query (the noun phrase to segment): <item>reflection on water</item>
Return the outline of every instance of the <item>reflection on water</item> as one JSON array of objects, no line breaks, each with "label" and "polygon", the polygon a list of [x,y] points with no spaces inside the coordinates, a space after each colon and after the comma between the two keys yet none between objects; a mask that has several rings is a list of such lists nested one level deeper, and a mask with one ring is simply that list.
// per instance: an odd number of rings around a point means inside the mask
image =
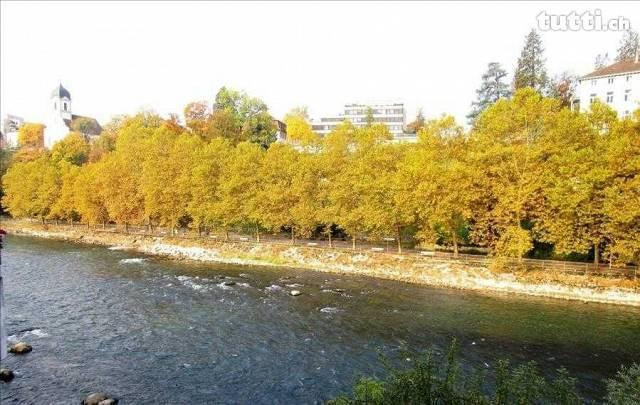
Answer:
[{"label": "reflection on water", "polygon": [[[460,341],[463,368],[493,366],[497,358],[509,358],[516,362],[534,360],[550,373],[563,364],[578,378],[584,395],[596,398],[602,394],[601,380],[612,375],[621,363],[640,362],[640,309],[626,307],[428,288],[397,282],[296,270],[168,261],[123,250],[9,236],[3,258],[9,330],[13,340],[24,339],[33,345],[35,351],[23,357],[11,356],[4,363],[17,371],[18,378],[2,387],[0,399],[4,403],[71,403],[94,391],[106,391],[121,399],[121,404],[160,403],[309,403],[325,400],[349,389],[358,375],[382,373],[376,350],[394,356],[404,349],[419,351],[432,347],[442,352],[454,335]],[[293,298],[288,292],[294,288],[303,294]]]}]

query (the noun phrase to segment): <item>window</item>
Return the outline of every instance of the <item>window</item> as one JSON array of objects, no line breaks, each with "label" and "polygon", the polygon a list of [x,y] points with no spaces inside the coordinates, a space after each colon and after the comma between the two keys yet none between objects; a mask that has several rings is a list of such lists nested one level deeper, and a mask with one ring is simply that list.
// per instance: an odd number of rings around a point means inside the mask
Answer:
[{"label": "window", "polygon": [[613,101],[613,92],[607,92],[606,101],[608,103],[612,103]]},{"label": "window", "polygon": [[595,86],[596,84],[596,80],[595,79],[591,81],[592,86]]},{"label": "window", "polygon": [[57,104],[58,103],[54,102],[54,110],[57,110]]},{"label": "window", "polygon": [[628,90],[625,90],[624,99],[624,101],[629,101],[631,97],[630,98],[631,94],[631,90],[630,89],[626,89]]},{"label": "window", "polygon": [[596,94],[594,93],[595,94],[591,94],[590,97],[590,103],[593,104],[595,102],[596,98]]},{"label": "window", "polygon": [[614,82],[614,78],[608,78],[608,79],[607,83],[610,84],[612,84]]},{"label": "window", "polygon": [[63,105],[64,111],[67,111],[67,104],[65,101]]},{"label": "window", "polygon": [[626,77],[626,81],[629,82],[631,78],[631,75],[627,75]]}]

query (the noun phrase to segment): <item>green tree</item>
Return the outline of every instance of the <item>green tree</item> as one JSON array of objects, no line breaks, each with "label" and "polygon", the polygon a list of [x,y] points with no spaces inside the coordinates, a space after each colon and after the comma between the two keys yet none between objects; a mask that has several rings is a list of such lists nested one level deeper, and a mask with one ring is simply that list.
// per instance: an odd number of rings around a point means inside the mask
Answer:
[{"label": "green tree", "polygon": [[482,76],[482,81],[480,86],[476,91],[477,99],[472,104],[472,110],[467,116],[470,124],[473,124],[479,115],[489,106],[493,104],[502,98],[509,98],[511,93],[508,85],[505,81],[507,76],[506,72],[498,62],[492,62],[488,64],[487,71]]},{"label": "green tree", "polygon": [[530,87],[544,95],[548,89],[548,78],[545,65],[544,50],[541,38],[534,28],[526,37],[525,44],[518,61],[514,77],[514,87],[516,90],[526,87]]}]

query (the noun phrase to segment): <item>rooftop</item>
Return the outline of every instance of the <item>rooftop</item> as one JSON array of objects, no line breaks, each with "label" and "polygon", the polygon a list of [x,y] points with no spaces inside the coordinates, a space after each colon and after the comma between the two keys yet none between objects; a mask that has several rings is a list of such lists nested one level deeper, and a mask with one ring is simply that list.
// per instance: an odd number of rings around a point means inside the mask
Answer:
[{"label": "rooftop", "polygon": [[622,74],[634,72],[640,72],[640,62],[632,60],[628,60],[615,63],[597,70],[582,77],[582,79],[587,79],[591,78]]}]

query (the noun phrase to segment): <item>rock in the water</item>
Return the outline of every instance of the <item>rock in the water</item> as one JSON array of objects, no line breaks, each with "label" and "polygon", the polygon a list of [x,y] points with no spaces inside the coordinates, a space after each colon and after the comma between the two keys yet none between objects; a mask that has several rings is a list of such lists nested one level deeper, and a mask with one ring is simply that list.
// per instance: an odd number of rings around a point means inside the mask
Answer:
[{"label": "rock in the water", "polygon": [[236,282],[234,281],[228,280],[230,281],[224,281],[223,285],[224,284],[226,286],[232,286],[236,285]]},{"label": "rock in the water", "polygon": [[250,276],[248,274],[244,273],[240,273],[239,276],[241,278],[246,279],[250,279]]},{"label": "rock in the water", "polygon": [[345,291],[346,290],[341,288],[338,288],[334,289],[335,292],[340,293],[344,293]]},{"label": "rock in the water", "polygon": [[291,290],[290,293],[290,295],[294,296],[298,296],[302,294],[302,292],[298,290]]},{"label": "rock in the water", "polygon": [[118,403],[118,399],[108,397],[105,393],[93,393],[88,396],[82,401],[81,405],[115,405]]},{"label": "rock in the water", "polygon": [[11,381],[14,377],[15,376],[12,370],[4,368],[1,368],[0,371],[0,381],[4,381],[6,382]]},{"label": "rock in the water", "polygon": [[32,346],[24,342],[19,342],[12,346],[9,350],[10,353],[19,354],[24,354],[28,353],[32,351]]}]

